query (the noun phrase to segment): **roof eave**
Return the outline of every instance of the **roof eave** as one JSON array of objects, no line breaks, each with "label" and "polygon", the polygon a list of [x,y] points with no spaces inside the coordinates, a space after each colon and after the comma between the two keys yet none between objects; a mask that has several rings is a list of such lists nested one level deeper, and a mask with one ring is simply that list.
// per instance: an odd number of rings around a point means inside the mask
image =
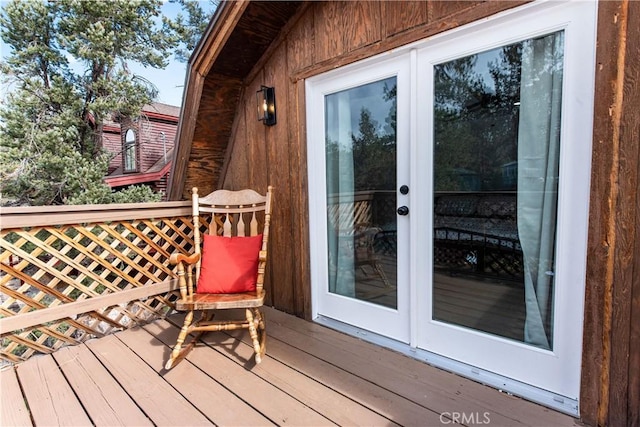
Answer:
[{"label": "roof eave", "polygon": [[186,68],[185,87],[177,132],[176,145],[168,186],[168,200],[177,200],[181,198],[191,146],[191,142],[195,128],[195,121],[197,116],[204,78],[228,39],[247,6],[251,0],[239,0],[237,1],[225,1],[219,5],[203,36],[197,45],[189,60]]}]

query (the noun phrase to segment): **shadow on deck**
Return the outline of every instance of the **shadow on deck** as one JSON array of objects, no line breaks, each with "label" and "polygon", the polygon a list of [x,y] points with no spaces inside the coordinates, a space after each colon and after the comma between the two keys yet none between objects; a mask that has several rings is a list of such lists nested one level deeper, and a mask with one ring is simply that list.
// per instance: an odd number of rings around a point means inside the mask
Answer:
[{"label": "shadow on deck", "polygon": [[179,317],[159,321],[73,346],[65,347],[50,355],[33,357],[25,362],[1,372],[2,410],[1,425],[172,425],[176,426],[207,425],[377,425],[437,426],[450,424],[512,426],[564,426],[579,425],[573,418],[441,370],[394,352],[272,309],[265,309],[268,327],[267,356],[261,365],[254,366],[251,349],[244,334],[210,333],[204,336],[205,344],[197,346],[184,361],[168,372],[163,367],[178,332]]}]

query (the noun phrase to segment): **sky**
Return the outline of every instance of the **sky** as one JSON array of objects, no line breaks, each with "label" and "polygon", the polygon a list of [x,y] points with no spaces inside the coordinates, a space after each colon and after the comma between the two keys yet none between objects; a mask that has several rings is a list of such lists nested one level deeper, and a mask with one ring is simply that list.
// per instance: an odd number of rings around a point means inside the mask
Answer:
[{"label": "sky", "polygon": [[[186,63],[177,62],[173,56],[169,58],[170,62],[168,66],[163,70],[142,67],[141,65],[133,63],[128,63],[128,67],[130,71],[145,78],[156,86],[159,91],[156,101],[175,106],[181,107],[183,91],[184,91],[186,67]],[[181,10],[180,6],[165,0],[161,10],[163,14],[173,19]],[[201,6],[206,9],[211,9],[212,6],[209,0],[201,0]],[[0,53],[3,57],[9,53],[6,45],[2,44]],[[6,0],[0,0],[0,6],[5,6]],[[4,96],[5,87],[2,95]]]},{"label": "sky", "polygon": [[150,69],[146,69],[136,64],[129,67],[132,72],[143,77],[154,84],[158,88],[159,92],[156,102],[167,104],[180,107],[182,102],[182,97],[185,83],[186,63],[181,63],[174,60],[164,70]]}]

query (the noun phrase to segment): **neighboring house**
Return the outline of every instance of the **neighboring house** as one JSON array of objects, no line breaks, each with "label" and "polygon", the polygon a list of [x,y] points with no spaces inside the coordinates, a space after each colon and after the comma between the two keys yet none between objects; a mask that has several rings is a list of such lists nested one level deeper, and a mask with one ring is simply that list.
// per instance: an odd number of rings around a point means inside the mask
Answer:
[{"label": "neighboring house", "polygon": [[[433,364],[578,417],[588,425],[638,425],[640,421],[640,142],[640,89],[640,2],[615,0],[598,2],[454,1],[222,2],[187,67],[187,84],[169,187],[169,200],[189,199],[193,185],[204,195],[215,189],[275,188],[270,259],[266,287],[270,306],[396,349]],[[257,117],[262,86],[275,88],[276,125],[266,126]]]},{"label": "neighboring house", "polygon": [[109,186],[117,190],[133,185],[148,185],[157,192],[162,192],[166,194],[167,184],[171,164],[180,108],[160,103],[153,103],[144,107],[141,114],[137,119],[121,118],[116,122],[110,121],[105,123],[103,129],[103,142],[105,149],[114,154],[109,166],[108,174],[105,181]]}]

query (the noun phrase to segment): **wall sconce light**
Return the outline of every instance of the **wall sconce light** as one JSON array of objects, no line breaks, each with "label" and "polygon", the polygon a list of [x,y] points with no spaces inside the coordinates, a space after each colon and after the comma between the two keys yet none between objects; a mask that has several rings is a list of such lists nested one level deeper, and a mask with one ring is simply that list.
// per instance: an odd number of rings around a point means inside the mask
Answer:
[{"label": "wall sconce light", "polygon": [[256,93],[258,112],[258,120],[263,122],[264,125],[268,126],[272,126],[276,124],[276,112],[275,93],[275,89],[272,87],[261,86],[261,89]]}]

